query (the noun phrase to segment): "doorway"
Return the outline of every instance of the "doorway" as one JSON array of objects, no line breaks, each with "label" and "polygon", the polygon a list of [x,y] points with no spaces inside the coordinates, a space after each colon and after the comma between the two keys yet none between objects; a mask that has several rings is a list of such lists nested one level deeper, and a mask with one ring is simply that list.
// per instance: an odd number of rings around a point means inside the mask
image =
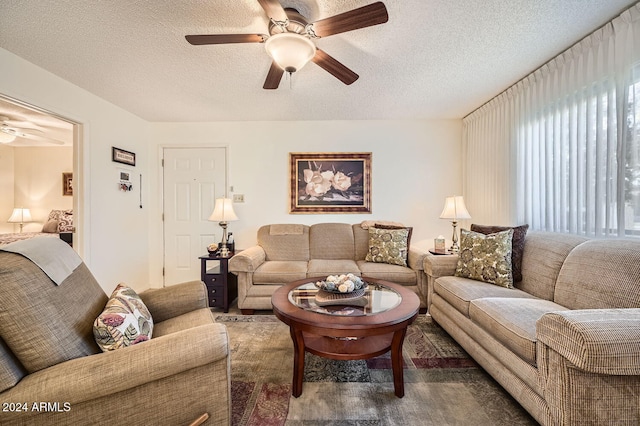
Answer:
[{"label": "doorway", "polygon": [[164,243],[164,286],[200,279],[200,262],[198,257],[207,254],[206,247],[210,244],[219,242],[222,238],[222,230],[218,224],[207,220],[213,211],[216,198],[224,197],[226,193],[227,159],[227,148],[223,147],[163,148],[163,221]]},{"label": "doorway", "polygon": [[31,222],[24,223],[24,232],[41,232],[52,210],[73,210],[73,222],[65,224],[73,231],[73,247],[82,256],[84,251],[82,241],[79,237],[82,232],[81,220],[83,195],[79,183],[83,180],[81,164],[81,125],[67,118],[7,96],[0,94],[0,124],[2,128],[0,143],[0,218],[0,232],[10,233],[16,232],[11,223],[7,223],[1,217],[8,218],[13,208],[24,208],[30,210]]}]

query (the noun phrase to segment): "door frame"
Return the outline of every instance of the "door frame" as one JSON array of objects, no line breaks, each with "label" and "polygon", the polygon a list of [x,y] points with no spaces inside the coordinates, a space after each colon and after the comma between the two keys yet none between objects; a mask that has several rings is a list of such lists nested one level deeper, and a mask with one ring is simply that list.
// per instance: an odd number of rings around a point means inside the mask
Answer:
[{"label": "door frame", "polygon": [[164,195],[165,191],[164,154],[166,149],[187,149],[220,148],[224,148],[224,177],[225,181],[224,186],[224,196],[227,197],[229,192],[229,144],[164,144],[158,146],[159,150],[159,180],[161,184],[159,188],[159,198],[161,210],[161,219],[162,259],[162,287],[166,287],[165,276],[166,260],[165,256],[166,252],[166,241],[164,215],[165,215],[165,202]]},{"label": "door frame", "polygon": [[73,234],[73,248],[86,263],[90,263],[90,257],[88,240],[89,233],[84,230],[88,224],[89,207],[90,203],[88,202],[89,194],[85,189],[88,185],[84,175],[86,155],[88,159],[88,149],[85,149],[83,136],[85,127],[81,122],[22,100],[0,93],[0,100],[33,110],[39,113],[53,117],[71,124],[73,128],[72,145],[73,199],[74,225],[75,229]]}]

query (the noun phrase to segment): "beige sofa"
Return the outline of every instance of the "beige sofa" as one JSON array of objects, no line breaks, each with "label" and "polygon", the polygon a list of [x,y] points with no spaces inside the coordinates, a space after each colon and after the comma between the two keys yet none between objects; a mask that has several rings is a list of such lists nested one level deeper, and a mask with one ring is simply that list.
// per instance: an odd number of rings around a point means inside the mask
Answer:
[{"label": "beige sofa", "polygon": [[[19,254],[0,251],[0,425],[188,425],[206,412],[210,418],[205,424],[222,425],[231,423],[230,377],[230,362],[228,336],[224,325],[215,323],[207,304],[206,291],[202,282],[196,281],[139,293],[155,321],[151,340],[103,353],[95,342],[92,329],[95,318],[102,312],[108,299],[85,264],[81,264],[57,286],[34,262]],[[69,248],[67,244],[57,239],[41,238]],[[61,250],[55,246],[51,251]]]},{"label": "beige sofa", "polygon": [[431,296],[429,310],[432,317],[541,424],[550,425],[621,424],[640,425],[640,301],[640,240],[588,240],[581,237],[564,234],[530,232],[525,239],[522,268],[523,280],[511,289],[453,276],[458,256],[426,256],[424,265]]},{"label": "beige sofa", "polygon": [[238,305],[244,314],[252,314],[254,310],[271,310],[271,297],[275,290],[284,284],[300,279],[316,277],[325,277],[332,274],[353,273],[359,276],[388,280],[408,287],[418,294],[421,300],[421,308],[426,311],[426,277],[423,271],[423,261],[427,252],[419,250],[410,245],[407,262],[408,266],[369,262],[364,260],[369,249],[369,231],[366,224],[320,223],[309,226],[296,224],[277,224],[261,226],[257,233],[257,245],[242,251],[231,258],[229,262],[229,271],[238,275]]}]

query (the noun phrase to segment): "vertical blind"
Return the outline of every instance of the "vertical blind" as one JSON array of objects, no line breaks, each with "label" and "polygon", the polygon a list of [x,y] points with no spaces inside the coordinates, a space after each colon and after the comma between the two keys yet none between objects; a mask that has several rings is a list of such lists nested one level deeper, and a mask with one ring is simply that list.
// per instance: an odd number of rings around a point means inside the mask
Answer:
[{"label": "vertical blind", "polygon": [[616,18],[546,64],[468,116],[463,121],[463,193],[475,221],[507,224],[528,223],[532,229],[581,234],[591,236],[640,235],[640,2],[636,4]]}]

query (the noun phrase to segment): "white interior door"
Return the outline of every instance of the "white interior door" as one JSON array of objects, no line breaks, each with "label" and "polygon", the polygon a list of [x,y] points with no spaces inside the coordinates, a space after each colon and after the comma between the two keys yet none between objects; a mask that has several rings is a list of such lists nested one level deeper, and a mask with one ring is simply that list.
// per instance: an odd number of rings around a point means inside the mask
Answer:
[{"label": "white interior door", "polygon": [[164,284],[169,285],[200,279],[200,261],[197,257],[207,254],[206,247],[212,243],[222,240],[222,230],[217,223],[208,221],[214,207],[215,199],[225,195],[226,181],[226,148],[165,148],[163,153],[164,211]]}]

